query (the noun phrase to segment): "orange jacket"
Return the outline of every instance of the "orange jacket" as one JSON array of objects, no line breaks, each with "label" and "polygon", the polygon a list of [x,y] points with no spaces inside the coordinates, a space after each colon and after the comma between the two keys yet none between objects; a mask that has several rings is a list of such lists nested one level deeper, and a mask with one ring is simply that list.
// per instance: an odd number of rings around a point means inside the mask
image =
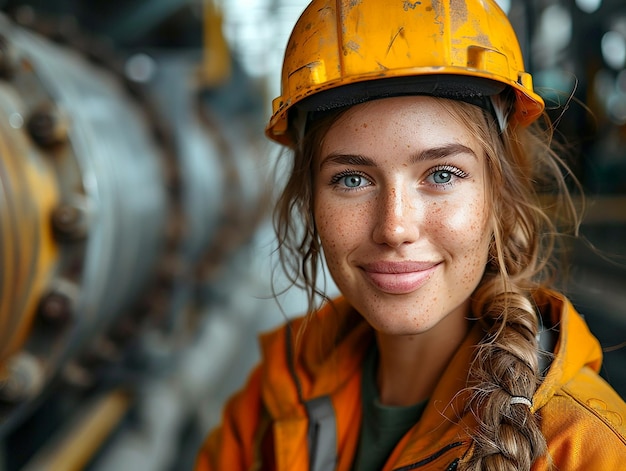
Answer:
[{"label": "orange jacket", "polygon": [[[245,388],[231,398],[225,407],[223,423],[208,436],[197,458],[196,471],[239,470],[303,471],[311,469],[349,471],[358,443],[361,411],[361,366],[364,353],[374,338],[372,330],[343,299],[338,299],[334,308],[327,304],[311,321],[297,348],[294,339],[303,320],[299,319],[261,337],[263,361],[251,374]],[[602,355],[599,344],[570,303],[560,294],[540,291],[535,298],[543,313],[560,330],[554,358],[544,381],[533,398],[533,410],[539,412],[550,455],[557,470],[611,470],[626,469],[626,405],[616,392],[598,376]],[[409,469],[430,470],[454,470],[456,462],[470,450],[472,441],[467,432],[476,424],[470,414],[463,415],[463,407],[469,397],[462,392],[473,350],[483,334],[477,324],[465,339],[436,387],[420,421],[403,437],[387,461],[384,471]],[[317,429],[310,426],[306,400],[328,397],[332,416],[322,418]],[[309,447],[312,441],[332,446],[336,461],[309,463]],[[533,466],[533,470],[549,469],[542,458]]]}]

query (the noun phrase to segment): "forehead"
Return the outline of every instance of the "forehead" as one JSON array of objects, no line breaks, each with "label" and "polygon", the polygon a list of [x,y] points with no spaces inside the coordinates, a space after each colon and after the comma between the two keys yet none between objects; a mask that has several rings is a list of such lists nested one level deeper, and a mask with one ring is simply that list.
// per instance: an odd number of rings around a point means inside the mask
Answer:
[{"label": "forehead", "polygon": [[375,100],[353,106],[341,115],[330,127],[323,141],[322,154],[339,150],[364,152],[362,151],[377,148],[387,148],[415,150],[431,146],[459,143],[471,148],[478,154],[480,150],[475,134],[462,120],[460,111],[462,106],[472,106],[458,104],[454,101],[422,96],[403,96]]}]

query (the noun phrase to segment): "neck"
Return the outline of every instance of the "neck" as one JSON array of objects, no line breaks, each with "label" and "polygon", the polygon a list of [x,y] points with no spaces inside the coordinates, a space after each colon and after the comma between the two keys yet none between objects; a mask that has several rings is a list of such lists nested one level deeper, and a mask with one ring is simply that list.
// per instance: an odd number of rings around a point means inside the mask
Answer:
[{"label": "neck", "polygon": [[377,374],[377,380],[379,392],[379,398],[382,404],[393,406],[408,406],[428,399],[432,394],[438,382],[453,356],[467,334],[471,324],[464,316],[456,316],[444,319],[437,325],[425,333],[407,336],[390,335],[377,332],[377,342],[379,350],[379,362]]}]

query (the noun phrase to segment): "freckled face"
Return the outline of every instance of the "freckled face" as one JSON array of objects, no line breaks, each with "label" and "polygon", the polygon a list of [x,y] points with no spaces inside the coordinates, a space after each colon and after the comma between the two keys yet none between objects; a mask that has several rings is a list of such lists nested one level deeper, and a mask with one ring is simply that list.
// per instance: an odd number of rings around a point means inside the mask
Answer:
[{"label": "freckled face", "polygon": [[491,232],[485,186],[485,158],[478,143],[465,127],[446,112],[441,101],[428,97],[399,97],[376,100],[353,107],[330,127],[314,165],[314,216],[329,270],[340,291],[376,330],[390,334],[415,334],[439,330],[444,336],[451,329],[464,329],[469,311],[469,298],[481,279],[486,265]]}]

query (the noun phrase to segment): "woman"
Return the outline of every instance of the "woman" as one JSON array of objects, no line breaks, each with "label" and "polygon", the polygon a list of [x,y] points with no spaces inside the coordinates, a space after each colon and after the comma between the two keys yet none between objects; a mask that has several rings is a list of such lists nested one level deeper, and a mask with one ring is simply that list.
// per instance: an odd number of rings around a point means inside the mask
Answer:
[{"label": "woman", "polygon": [[[225,407],[223,424],[209,435],[198,457],[197,470],[411,470],[616,470],[626,462],[626,404],[597,374],[602,358],[600,346],[566,298],[548,288],[545,274],[556,230],[539,194],[542,179],[566,201],[560,214],[575,217],[556,155],[549,149],[549,129],[538,124],[544,105],[524,68],[516,37],[503,12],[493,2],[476,0],[403,2],[314,0],[302,15],[290,37],[283,67],[282,95],[275,100],[267,136],[293,150],[293,169],[276,210],[277,229],[285,270],[309,291],[310,314],[261,337],[263,360],[244,387]],[[322,256],[342,296],[315,309],[318,267]]]}]

